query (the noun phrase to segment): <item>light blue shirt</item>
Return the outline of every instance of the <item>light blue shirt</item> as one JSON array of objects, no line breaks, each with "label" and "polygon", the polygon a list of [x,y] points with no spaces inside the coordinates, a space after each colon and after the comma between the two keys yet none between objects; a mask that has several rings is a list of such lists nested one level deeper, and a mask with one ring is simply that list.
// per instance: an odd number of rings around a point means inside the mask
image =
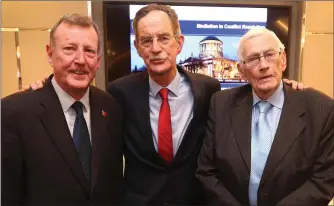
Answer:
[{"label": "light blue shirt", "polygon": [[[273,143],[276,132],[279,122],[284,102],[284,97],[283,84],[282,79],[280,83],[280,84],[276,90],[266,101],[270,103],[272,107],[268,112],[266,115],[269,123],[270,123],[269,128],[270,126],[270,136],[269,136],[271,144]],[[251,135],[252,141],[255,137],[254,136],[256,128],[256,123],[258,122],[259,116],[259,108],[255,106],[261,100],[256,94],[253,89],[252,95],[253,93],[253,99],[252,120],[252,126],[251,130],[252,136]],[[251,203],[257,202],[257,197],[249,197]],[[251,152],[255,150],[255,148],[253,148],[253,143],[252,145]],[[254,205],[256,204],[252,204],[250,205]]]},{"label": "light blue shirt", "polygon": [[[187,80],[185,76],[182,75],[177,71],[176,75],[172,82],[166,87],[169,90],[168,95],[168,101],[170,106],[171,116],[172,135],[173,147],[173,153],[175,157],[175,155],[181,143],[185,133],[193,116],[193,112],[194,98],[192,93],[190,84]],[[158,151],[158,123],[160,108],[162,100],[158,92],[164,87],[162,87],[149,78],[149,84],[150,88],[149,95],[150,119],[151,127],[153,136],[153,140],[156,151]]]}]

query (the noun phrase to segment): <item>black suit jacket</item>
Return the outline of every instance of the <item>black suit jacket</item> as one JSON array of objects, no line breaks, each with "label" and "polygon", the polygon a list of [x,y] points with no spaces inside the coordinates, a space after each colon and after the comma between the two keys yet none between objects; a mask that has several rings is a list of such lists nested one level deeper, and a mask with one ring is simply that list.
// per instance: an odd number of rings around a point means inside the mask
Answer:
[{"label": "black suit jacket", "polygon": [[[54,90],[49,78],[44,87],[38,91],[20,92],[9,96],[1,100],[1,158],[2,162],[1,177],[2,205],[15,205],[19,204],[30,205],[103,205],[120,204],[123,190],[122,169],[123,169],[122,154],[123,143],[122,136],[122,112],[117,102],[108,94],[94,87],[90,87],[89,95],[91,112],[92,163],[92,184],[90,189],[87,183],[81,166],[57,95]],[[102,115],[103,110],[107,115]]]},{"label": "black suit jacket", "polygon": [[[263,173],[258,192],[258,205],[307,206],[327,205],[334,195],[334,101],[323,94],[311,89],[300,91],[295,91],[284,85],[285,99],[278,127]],[[253,100],[250,84],[239,88],[219,92],[212,97],[206,135],[198,162],[199,166],[197,176],[205,188],[209,202],[216,205],[249,205],[248,190],[249,185],[251,154],[251,121]]]},{"label": "black suit jacket", "polygon": [[125,152],[125,172],[124,176],[126,184],[126,188],[125,203],[131,205],[193,204],[200,204],[204,203],[204,195],[195,177],[195,173],[197,166],[197,159],[203,140],[208,111],[210,98],[217,91],[221,89],[218,81],[212,78],[202,75],[186,72],[179,68],[179,72],[183,74],[189,80],[194,97],[193,118],[190,123],[183,138],[182,142],[171,165],[166,165],[163,160],[155,150],[154,146],[149,114],[149,86],[148,73],[144,72],[130,75],[112,82],[108,85],[108,90],[117,100],[123,107],[124,118]]}]

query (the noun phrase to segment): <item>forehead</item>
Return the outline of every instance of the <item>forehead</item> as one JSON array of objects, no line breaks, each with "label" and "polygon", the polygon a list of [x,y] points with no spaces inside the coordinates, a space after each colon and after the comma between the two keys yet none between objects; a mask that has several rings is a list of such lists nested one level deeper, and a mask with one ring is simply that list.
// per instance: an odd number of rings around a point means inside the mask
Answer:
[{"label": "forehead", "polygon": [[139,35],[148,34],[157,34],[169,32],[169,33],[172,32],[172,25],[171,21],[166,13],[162,11],[155,10],[150,12],[145,16],[138,21],[137,30]]},{"label": "forehead", "polygon": [[88,44],[91,46],[97,47],[98,43],[98,36],[96,32],[93,27],[85,27],[77,25],[71,25],[63,23],[59,25],[54,34],[54,39],[58,42],[66,43],[65,42],[71,43],[84,44]]},{"label": "forehead", "polygon": [[251,55],[253,53],[259,53],[264,52],[270,49],[278,49],[278,45],[277,43],[271,35],[267,34],[261,34],[252,37],[248,39],[244,42],[244,52],[245,56]]}]

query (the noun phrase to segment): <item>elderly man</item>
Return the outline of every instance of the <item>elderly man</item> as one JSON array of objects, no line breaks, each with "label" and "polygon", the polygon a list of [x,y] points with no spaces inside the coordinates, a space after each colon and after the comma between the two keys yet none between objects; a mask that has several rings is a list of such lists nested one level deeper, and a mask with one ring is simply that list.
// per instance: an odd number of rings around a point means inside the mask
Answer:
[{"label": "elderly man", "polygon": [[145,72],[134,74],[115,80],[108,85],[108,90],[122,106],[124,116],[125,160],[126,161],[124,175],[126,185],[125,200],[124,204],[133,205],[163,205],[167,204],[182,205],[200,205],[206,203],[203,191],[195,175],[197,167],[197,160],[204,136],[210,99],[213,94],[221,89],[218,81],[210,77],[185,71],[176,64],[176,57],[181,52],[184,41],[184,37],[181,32],[177,14],[170,6],[164,5],[151,4],[144,7],[137,12],[133,22],[133,27],[135,35],[135,46],[139,55],[143,58],[147,68]]},{"label": "elderly man", "polygon": [[198,161],[197,176],[205,189],[209,203],[219,205],[327,205],[334,194],[334,101],[326,95],[312,89],[300,91],[291,90],[281,79],[287,63],[284,46],[273,32],[266,29],[253,29],[243,36],[238,46],[239,70],[251,84],[237,88],[216,93],[211,100],[207,130],[202,149]]},{"label": "elderly man", "polygon": [[47,47],[48,60],[53,69],[53,73],[45,83],[45,87],[37,91],[29,91],[13,94],[1,100],[1,187],[2,191],[1,205],[117,205],[121,204],[123,192],[122,154],[123,150],[122,131],[122,112],[115,99],[106,93],[90,85],[99,66],[101,54],[101,42],[97,26],[89,17],[78,14],[64,15],[55,25],[50,32],[50,43]]}]

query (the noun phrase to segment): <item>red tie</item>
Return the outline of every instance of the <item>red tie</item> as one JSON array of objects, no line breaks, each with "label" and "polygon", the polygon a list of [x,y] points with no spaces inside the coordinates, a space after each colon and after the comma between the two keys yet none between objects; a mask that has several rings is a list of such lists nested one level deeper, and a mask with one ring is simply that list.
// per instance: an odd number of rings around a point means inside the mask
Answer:
[{"label": "red tie", "polygon": [[168,101],[168,89],[166,88],[162,88],[159,92],[160,97],[161,95],[162,101],[159,114],[158,127],[158,152],[161,157],[168,163],[171,163],[173,158],[173,152],[172,135],[171,122],[171,118],[170,107]]}]

